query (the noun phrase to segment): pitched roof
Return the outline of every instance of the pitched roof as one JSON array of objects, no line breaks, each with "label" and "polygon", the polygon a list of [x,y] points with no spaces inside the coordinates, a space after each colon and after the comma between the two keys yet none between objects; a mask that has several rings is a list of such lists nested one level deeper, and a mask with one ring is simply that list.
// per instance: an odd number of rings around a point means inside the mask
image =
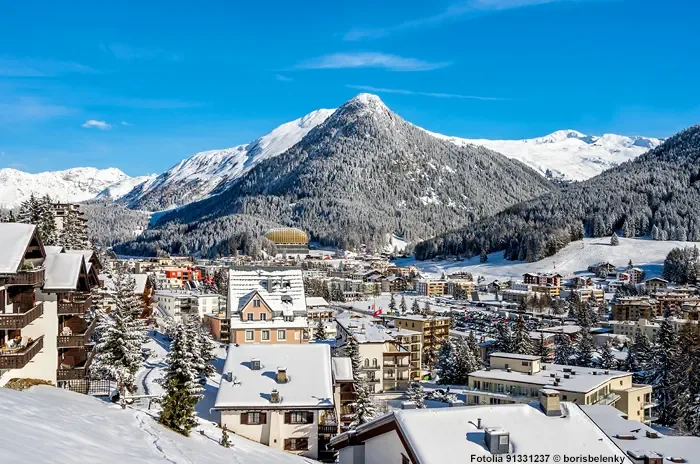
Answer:
[{"label": "pitched roof", "polygon": [[347,357],[332,357],[332,368],[333,374],[335,381],[344,382],[350,382],[354,380],[352,368],[352,362],[351,358]]},{"label": "pitched roof", "polygon": [[63,246],[45,246],[44,248],[47,255],[52,254],[61,253],[65,250]]},{"label": "pitched roof", "polygon": [[324,298],[320,297],[306,297],[306,303],[307,307],[329,306],[329,304]]},{"label": "pitched roof", "polygon": [[[228,348],[228,352],[223,371],[224,375],[220,385],[215,404],[216,409],[254,409],[293,408],[316,409],[333,407],[333,395],[330,348],[327,344],[269,345],[249,344],[237,346],[231,344]],[[276,383],[277,367],[285,367],[289,381],[285,383]],[[272,389],[278,390],[281,399],[279,403],[273,403],[269,400]],[[259,359],[261,366],[259,370],[251,369],[251,359]],[[231,379],[227,378],[227,373],[231,373]]]},{"label": "pitched roof", "polygon": [[62,253],[54,253],[47,255],[44,261],[45,271],[45,281],[43,289],[47,291],[72,290],[77,290],[79,276],[84,264],[83,255]]},{"label": "pitched roof", "polygon": [[20,266],[26,250],[30,243],[35,231],[36,226],[31,224],[17,223],[0,223],[0,235],[2,238],[2,246],[0,246],[0,274],[12,274],[16,273]]}]

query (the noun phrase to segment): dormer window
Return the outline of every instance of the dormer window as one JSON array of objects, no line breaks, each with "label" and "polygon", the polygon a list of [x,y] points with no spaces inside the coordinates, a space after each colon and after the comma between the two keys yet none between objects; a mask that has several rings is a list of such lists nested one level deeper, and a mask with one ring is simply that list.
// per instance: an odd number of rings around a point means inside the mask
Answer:
[{"label": "dormer window", "polygon": [[260,307],[261,305],[261,301],[258,299],[254,299],[253,302],[253,307]]}]

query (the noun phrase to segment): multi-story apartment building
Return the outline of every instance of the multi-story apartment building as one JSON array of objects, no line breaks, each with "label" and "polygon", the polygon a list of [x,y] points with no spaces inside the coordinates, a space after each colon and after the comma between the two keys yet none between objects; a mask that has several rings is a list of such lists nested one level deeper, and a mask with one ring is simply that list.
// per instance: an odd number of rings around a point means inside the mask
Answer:
[{"label": "multi-story apartment building", "polygon": [[59,234],[64,228],[68,216],[72,216],[78,237],[84,249],[89,249],[89,243],[87,229],[87,219],[81,210],[79,204],[63,203],[56,203],[52,205],[56,228]]},{"label": "multi-story apartment building", "polygon": [[171,317],[178,318],[187,315],[194,314],[201,318],[206,314],[211,314],[218,313],[219,309],[219,295],[214,293],[205,293],[182,290],[178,291],[174,290],[159,290],[154,293],[153,299],[166,314]]},{"label": "multi-story apartment building", "polygon": [[309,344],[290,346],[251,344],[230,345],[214,407],[220,414],[220,425],[236,434],[266,445],[314,459],[334,460],[334,454],[326,451],[326,445],[338,432],[339,425],[335,409],[330,347],[325,344]]},{"label": "multi-story apartment building", "polygon": [[182,281],[198,281],[202,280],[202,274],[200,269],[189,267],[177,267],[173,268],[169,267],[162,268],[162,270],[166,279],[176,279]]},{"label": "multi-story apartment building", "polygon": [[337,329],[337,344],[342,346],[348,343],[351,338],[357,340],[362,366],[359,375],[364,378],[370,386],[373,393],[405,391],[411,380],[411,351],[396,340],[389,329],[379,324],[377,320],[370,317],[357,316],[350,313],[342,313],[336,317]]},{"label": "multi-story apartment building", "polygon": [[655,300],[648,296],[640,296],[638,297],[623,297],[615,300],[612,305],[612,318],[618,321],[631,320],[635,321],[641,319],[651,320],[658,315],[657,310],[657,304]]},{"label": "multi-story apartment building", "polygon": [[430,296],[434,297],[443,296],[447,294],[447,281],[443,280],[416,280],[414,283],[416,294],[424,296]]},{"label": "multi-story apartment building", "polygon": [[323,297],[306,297],[307,315],[310,323],[317,323],[318,321],[329,322],[333,319],[335,311],[331,309],[329,304]]},{"label": "multi-story apartment building", "polygon": [[397,328],[410,330],[418,332],[422,334],[422,339],[424,362],[430,355],[438,350],[443,341],[449,337],[450,317],[438,316],[406,315],[404,316],[387,316],[387,319],[393,320],[394,326]]},{"label": "multi-story apartment building", "polygon": [[523,282],[528,285],[531,285],[531,291],[544,294],[553,297],[559,296],[562,276],[557,273],[527,273],[523,275]]},{"label": "multi-story apartment building", "polygon": [[572,291],[577,297],[581,302],[587,302],[592,299],[597,305],[601,304],[605,302],[605,294],[603,289],[594,287],[586,287],[582,288],[576,288]]},{"label": "multi-story apartment building", "polygon": [[490,368],[469,373],[469,390],[467,394],[467,404],[529,403],[537,398],[541,389],[554,390],[560,393],[562,401],[576,402],[581,405],[603,404],[613,406],[628,415],[629,419],[647,422],[652,419],[652,389],[650,385],[636,384],[632,383],[632,373],[627,372],[542,363],[539,357],[506,353],[493,353],[490,357]]},{"label": "multi-story apartment building", "polygon": [[653,292],[666,289],[669,283],[668,280],[658,277],[655,277],[648,279],[643,282],[645,287],[647,291]]},{"label": "multi-story apartment building", "polygon": [[[411,379],[416,380],[421,380],[422,374],[423,333],[417,331],[399,328],[387,329],[387,333],[393,337],[399,344],[407,349],[410,353],[410,357],[409,362],[410,366],[410,370],[409,374]],[[393,376],[393,373],[389,373],[386,378],[390,380]]]},{"label": "multi-story apartment building", "polygon": [[656,301],[656,314],[662,316],[668,313],[675,316],[682,316],[682,311],[684,306],[692,305],[700,302],[700,297],[694,295],[687,292],[665,291],[657,291],[652,294],[652,298]]},{"label": "multi-story apartment building", "polygon": [[354,407],[353,405],[357,397],[351,359],[352,358],[335,356],[331,358],[332,364],[334,395],[334,401],[336,409],[336,416],[342,431],[348,429],[353,419]]},{"label": "multi-story apartment building", "polygon": [[610,321],[606,324],[613,329],[613,334],[626,336],[630,339],[634,338],[638,330],[643,334],[651,341],[655,339],[656,335],[660,329],[660,325],[661,324],[644,319],[640,319],[636,321]]},{"label": "multi-story apartment building", "polygon": [[455,293],[456,288],[460,288],[466,292],[467,294],[471,294],[476,288],[475,284],[472,280],[462,279],[449,279],[447,282],[447,286],[446,290],[447,294],[452,295]]}]

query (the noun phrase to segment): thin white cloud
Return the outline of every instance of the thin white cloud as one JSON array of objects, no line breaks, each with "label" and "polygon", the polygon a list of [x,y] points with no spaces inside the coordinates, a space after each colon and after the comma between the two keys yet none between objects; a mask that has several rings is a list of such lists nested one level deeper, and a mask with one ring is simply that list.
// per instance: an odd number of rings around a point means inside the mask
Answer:
[{"label": "thin white cloud", "polygon": [[399,89],[385,88],[363,85],[346,85],[346,87],[367,92],[384,93],[406,95],[421,96],[437,98],[456,99],[465,99],[487,101],[504,101],[509,99],[504,98],[457,94],[450,93],[428,92]]},{"label": "thin white cloud", "polygon": [[87,120],[86,122],[81,125],[81,127],[86,128],[93,128],[101,130],[109,130],[112,128],[111,124],[106,123],[105,121],[93,120]]},{"label": "thin white cloud", "polygon": [[344,41],[357,41],[381,38],[392,34],[418,28],[435,26],[447,22],[476,17],[482,14],[529,6],[533,6],[558,2],[573,1],[586,1],[584,0],[469,0],[452,4],[442,11],[436,14],[385,27],[369,28],[353,28],[344,35]]},{"label": "thin white cloud", "polygon": [[53,77],[66,74],[77,73],[97,73],[98,71],[88,66],[73,62],[64,61],[49,59],[25,58],[17,58],[6,56],[0,56],[0,76],[5,77]]},{"label": "thin white cloud", "polygon": [[276,74],[276,80],[283,82],[289,82],[293,81],[293,79],[289,77],[280,74]]},{"label": "thin white cloud", "polygon": [[124,44],[115,43],[109,45],[101,44],[100,48],[104,51],[112,54],[115,58],[123,60],[152,60],[181,61],[183,56],[160,48],[148,48],[136,47]]},{"label": "thin white cloud", "polygon": [[336,69],[359,68],[381,68],[396,71],[427,71],[445,67],[450,65],[450,62],[429,62],[413,58],[407,58],[395,55],[372,52],[364,53],[337,53],[319,57],[300,63],[294,68],[299,69]]},{"label": "thin white cloud", "polygon": [[120,125],[125,126],[132,126],[132,124],[125,121],[121,121]]}]

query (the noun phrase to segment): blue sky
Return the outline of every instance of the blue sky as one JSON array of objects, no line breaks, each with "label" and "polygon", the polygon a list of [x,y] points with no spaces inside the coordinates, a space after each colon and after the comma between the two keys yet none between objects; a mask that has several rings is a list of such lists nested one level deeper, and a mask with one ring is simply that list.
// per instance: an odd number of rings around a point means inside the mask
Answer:
[{"label": "blue sky", "polygon": [[411,122],[444,134],[477,138],[526,138],[568,128],[594,134],[607,132],[665,137],[700,120],[699,41],[700,4],[686,0],[572,0],[356,1],[256,2],[226,1],[155,1],[139,2],[4,2],[0,9],[0,165],[35,172],[80,166],[117,167],[131,175],[160,172],[195,152],[249,142],[280,124],[319,108],[334,108],[363,90],[379,94],[389,107]]}]

